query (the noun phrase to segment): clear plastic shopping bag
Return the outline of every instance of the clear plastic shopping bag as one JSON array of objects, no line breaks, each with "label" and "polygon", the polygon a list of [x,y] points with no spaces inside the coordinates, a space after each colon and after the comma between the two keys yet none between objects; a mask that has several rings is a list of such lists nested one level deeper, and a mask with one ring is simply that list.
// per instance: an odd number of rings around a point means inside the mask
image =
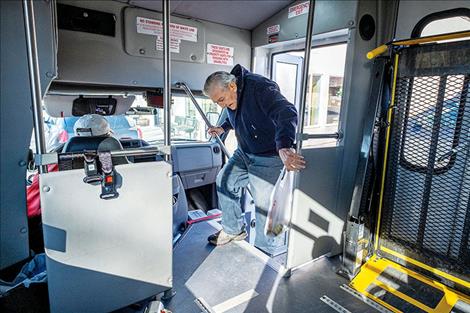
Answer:
[{"label": "clear plastic shopping bag", "polygon": [[293,189],[294,175],[294,171],[287,171],[285,167],[284,167],[281,172],[279,177],[273,189],[270,200],[265,228],[265,234],[273,237],[281,234],[286,231],[289,225],[291,214],[292,195]]}]

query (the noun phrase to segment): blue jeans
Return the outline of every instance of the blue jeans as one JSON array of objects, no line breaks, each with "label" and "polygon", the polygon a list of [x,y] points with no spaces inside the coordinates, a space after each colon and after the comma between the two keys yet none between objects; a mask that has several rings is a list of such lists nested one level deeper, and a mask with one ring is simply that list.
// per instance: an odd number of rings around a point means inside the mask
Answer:
[{"label": "blue jeans", "polygon": [[264,235],[264,229],[272,190],[280,174],[283,164],[279,156],[261,156],[245,153],[239,148],[238,148],[219,173],[216,180],[219,205],[219,208],[222,212],[222,225],[225,232],[232,235],[238,234],[245,229],[245,225],[241,205],[242,188],[249,184],[254,200],[256,211],[256,231],[255,246],[264,250],[270,253],[274,252],[276,248],[282,245],[284,236],[268,237]]}]

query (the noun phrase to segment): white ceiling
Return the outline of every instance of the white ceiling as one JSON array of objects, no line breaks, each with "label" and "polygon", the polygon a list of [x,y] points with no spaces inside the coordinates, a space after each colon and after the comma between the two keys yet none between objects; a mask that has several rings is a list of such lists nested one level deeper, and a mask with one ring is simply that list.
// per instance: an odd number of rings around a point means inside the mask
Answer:
[{"label": "white ceiling", "polygon": [[[294,0],[253,0],[249,1],[229,0],[195,1],[197,0],[171,0],[170,7],[171,14],[177,14],[198,19],[219,23],[244,29],[251,30],[271,16],[287,6],[294,2]],[[162,10],[162,0],[130,0],[122,1],[140,7],[161,12]]]}]

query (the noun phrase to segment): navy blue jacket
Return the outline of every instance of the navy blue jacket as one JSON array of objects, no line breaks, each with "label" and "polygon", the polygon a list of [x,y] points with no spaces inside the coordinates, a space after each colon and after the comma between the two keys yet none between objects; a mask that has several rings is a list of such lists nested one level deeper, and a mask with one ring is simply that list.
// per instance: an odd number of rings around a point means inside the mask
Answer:
[{"label": "navy blue jacket", "polygon": [[244,152],[259,155],[275,155],[282,148],[290,148],[293,146],[298,118],[295,106],[286,99],[280,92],[278,85],[274,82],[260,75],[252,73],[240,65],[236,65],[231,72],[237,79],[237,109],[234,111],[227,109],[228,117],[221,126],[226,132],[230,129],[234,129],[240,147]]}]

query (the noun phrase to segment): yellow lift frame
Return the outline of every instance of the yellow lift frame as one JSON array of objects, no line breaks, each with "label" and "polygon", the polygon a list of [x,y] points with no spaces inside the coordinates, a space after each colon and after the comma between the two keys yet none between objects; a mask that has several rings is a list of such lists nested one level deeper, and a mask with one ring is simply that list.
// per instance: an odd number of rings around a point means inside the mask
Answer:
[{"label": "yellow lift frame", "polygon": [[[358,275],[351,281],[350,286],[362,294],[382,305],[389,310],[393,312],[403,312],[390,304],[375,296],[368,291],[371,285],[375,285],[414,306],[421,311],[432,313],[449,313],[459,301],[466,302],[470,307],[470,297],[456,291],[436,281],[385,258],[378,256],[375,252],[380,251],[403,260],[407,263],[425,270],[435,275],[440,276],[464,287],[470,289],[470,282],[464,280],[444,272],[383,246],[379,246],[380,221],[381,221],[387,163],[387,159],[390,139],[390,126],[386,131],[386,138],[382,177],[376,228],[375,232],[374,255],[362,266]],[[390,286],[379,279],[380,275],[384,273],[388,268],[396,270],[409,276],[425,284],[442,292],[443,295],[436,306],[432,308]],[[367,58],[372,59],[388,51],[390,46],[409,46],[427,43],[470,37],[470,32],[463,32],[391,42],[381,46],[367,53]],[[395,53],[394,60],[394,67],[391,103],[387,112],[387,124],[391,125],[395,100],[399,55]]]}]

